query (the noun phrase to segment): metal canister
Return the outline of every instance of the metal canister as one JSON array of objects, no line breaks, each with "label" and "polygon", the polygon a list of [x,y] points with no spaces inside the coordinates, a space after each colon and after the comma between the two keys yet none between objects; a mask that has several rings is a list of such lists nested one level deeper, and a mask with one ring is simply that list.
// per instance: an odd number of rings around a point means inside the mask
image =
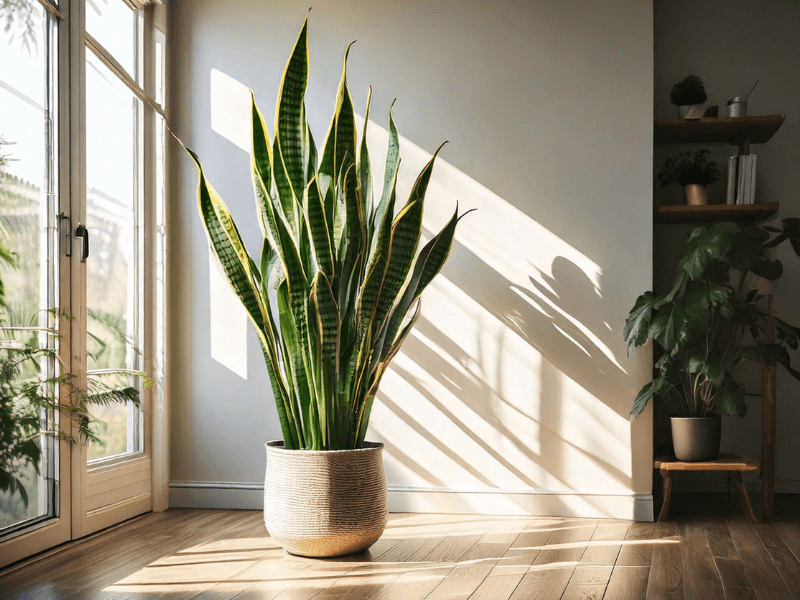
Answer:
[{"label": "metal canister", "polygon": [[743,117],[747,115],[747,100],[743,98],[739,97],[735,97],[727,101],[727,117]]}]

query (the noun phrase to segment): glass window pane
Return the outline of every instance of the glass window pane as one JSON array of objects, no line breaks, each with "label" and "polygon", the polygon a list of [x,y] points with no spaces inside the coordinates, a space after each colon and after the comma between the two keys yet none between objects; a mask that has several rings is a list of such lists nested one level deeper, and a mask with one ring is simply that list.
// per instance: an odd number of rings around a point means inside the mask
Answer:
[{"label": "glass window pane", "polygon": [[[141,364],[139,346],[141,261],[140,158],[139,124],[142,117],[142,104],[90,50],[86,52],[86,224],[90,234],[91,254],[87,262],[87,367],[89,371],[116,369],[138,370]],[[141,451],[140,432],[141,415],[133,404],[112,404],[105,406],[93,406],[90,411],[98,420],[95,431],[101,442],[89,444],[89,460]],[[99,380],[106,386],[123,387],[140,385],[137,379],[127,374],[93,376],[89,373],[88,387]]]},{"label": "glass window pane", "polygon": [[86,29],[89,34],[102,45],[123,68],[136,80],[138,74],[135,68],[135,64],[137,32],[137,12],[132,9],[122,0],[86,0]]},{"label": "glass window pane", "polygon": [[[55,219],[57,200],[54,175],[57,171],[53,151],[56,135],[53,100],[56,96],[53,55],[56,29],[51,18],[35,0],[17,1],[0,6],[0,246],[13,257],[14,267],[0,257],[0,270],[5,306],[0,308],[0,369],[4,375],[0,382],[0,423],[4,423],[0,443],[0,535],[23,526],[28,520],[56,515],[54,490],[57,471],[57,443],[41,432],[54,428],[57,415],[43,408],[54,398],[55,338],[43,330],[58,325],[50,309],[56,308],[56,246]],[[28,356],[32,350],[42,356],[34,359]]]}]

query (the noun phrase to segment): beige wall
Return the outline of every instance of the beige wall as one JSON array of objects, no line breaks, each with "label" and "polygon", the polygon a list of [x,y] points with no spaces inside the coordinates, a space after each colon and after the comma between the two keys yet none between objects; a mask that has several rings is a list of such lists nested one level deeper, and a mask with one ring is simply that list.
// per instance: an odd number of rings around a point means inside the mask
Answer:
[{"label": "beige wall", "polygon": [[[461,223],[451,260],[424,297],[422,319],[385,379],[373,415],[369,438],[387,442],[385,459],[393,509],[619,516],[649,516],[652,467],[650,412],[631,424],[627,418],[633,396],[650,375],[650,351],[626,353],[620,330],[637,295],[652,285],[652,7],[648,1],[508,1],[504,3],[326,0],[314,3],[310,21],[311,70],[307,103],[312,130],[321,141],[332,111],[344,47],[354,38],[348,76],[357,112],[363,115],[367,86],[373,85],[370,140],[377,172],[382,170],[388,105],[397,97],[394,115],[402,138],[401,188],[407,192],[418,170],[441,141],[449,139],[428,194],[425,228],[438,231],[459,200],[461,207],[480,209]],[[210,273],[206,240],[195,206],[196,176],[187,158],[175,152],[172,175],[172,296],[173,300],[172,505],[258,506],[258,482],[264,477],[263,441],[281,436],[257,340]],[[230,206],[247,244],[256,252],[259,239],[243,142],[248,120],[242,91],[252,87],[265,115],[272,113],[283,66],[306,12],[299,3],[195,0],[171,3],[171,117],[176,132],[201,156],[210,179]]]},{"label": "beige wall", "polygon": [[[749,100],[748,115],[785,114],[787,120],[769,143],[751,147],[752,152],[758,156],[756,203],[780,201],[781,208],[775,219],[800,216],[800,38],[800,4],[794,0],[762,0],[758,2],[711,0],[701,3],[688,0],[656,0],[654,21],[655,41],[655,117],[672,118],[676,109],[669,102],[670,87],[689,73],[699,75],[706,84],[709,105],[719,104],[723,116],[728,98],[745,95],[756,80],[761,80]],[[796,432],[800,421],[800,384],[779,367],[776,463],[776,490],[800,494],[800,442]],[[748,417],[741,419],[733,417],[723,419],[723,449],[756,459],[760,457],[761,431],[761,404],[759,398],[748,398]],[[787,245],[778,255],[786,268],[774,300],[778,315],[791,323],[800,324],[800,261]],[[662,290],[668,287],[685,238],[691,228],[660,226],[656,228],[654,259],[656,285]],[[725,489],[725,475],[719,473],[716,478],[686,476],[675,484],[704,489]],[[717,145],[708,147],[726,174],[727,157],[736,153],[735,147]],[[660,168],[667,156],[689,148],[681,146],[656,147],[655,168]],[[660,202],[678,203],[681,191],[673,186],[656,192]],[[709,187],[711,202],[725,203],[726,182],[721,182]],[[748,382],[749,391],[760,392],[760,368]],[[750,483],[760,490],[756,474],[751,474]],[[800,361],[800,353],[792,357],[796,369]]]}]

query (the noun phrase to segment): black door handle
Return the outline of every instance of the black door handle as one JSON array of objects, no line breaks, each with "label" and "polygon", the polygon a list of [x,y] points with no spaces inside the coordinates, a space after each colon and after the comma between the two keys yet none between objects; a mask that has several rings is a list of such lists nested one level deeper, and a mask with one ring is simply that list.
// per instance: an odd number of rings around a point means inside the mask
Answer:
[{"label": "black door handle", "polygon": [[81,238],[82,238],[82,248],[81,261],[85,262],[89,255],[90,244],[89,239],[89,233],[87,228],[84,224],[79,224],[76,229],[75,236]]}]

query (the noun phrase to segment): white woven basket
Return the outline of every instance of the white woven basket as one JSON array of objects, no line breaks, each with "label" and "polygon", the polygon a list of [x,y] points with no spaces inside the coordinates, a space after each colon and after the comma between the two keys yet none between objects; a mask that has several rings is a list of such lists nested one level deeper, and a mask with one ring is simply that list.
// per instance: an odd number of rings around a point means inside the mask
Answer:
[{"label": "white woven basket", "polygon": [[281,440],[266,443],[267,461],[265,480],[264,518],[268,533],[290,553],[309,557],[332,557],[350,554],[366,549],[379,539],[386,525],[388,516],[386,483],[382,458],[383,444],[365,442],[363,449],[326,451],[286,450]]}]

